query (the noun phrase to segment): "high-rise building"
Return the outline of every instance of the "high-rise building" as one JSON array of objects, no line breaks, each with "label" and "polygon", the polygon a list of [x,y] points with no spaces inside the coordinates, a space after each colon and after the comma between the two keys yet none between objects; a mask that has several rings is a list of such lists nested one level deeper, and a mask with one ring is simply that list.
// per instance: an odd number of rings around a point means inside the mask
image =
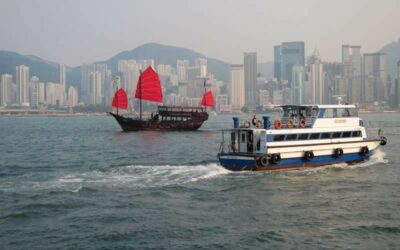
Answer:
[{"label": "high-rise building", "polygon": [[304,66],[298,64],[294,64],[292,68],[292,94],[292,98],[293,104],[298,105],[303,104],[305,99],[304,95],[305,91],[305,70]]},{"label": "high-rise building", "polygon": [[203,78],[207,76],[207,59],[203,58],[199,58],[195,60],[195,66],[198,67],[199,67],[199,73],[200,73],[199,77]]},{"label": "high-rise building", "polygon": [[63,85],[64,85],[65,89],[66,92],[66,66],[61,64],[59,66],[59,83]]},{"label": "high-rise building", "polygon": [[245,96],[244,75],[244,70],[243,65],[230,65],[230,81],[229,92],[230,104],[232,105],[232,109],[236,110],[240,110],[245,104]]},{"label": "high-rise building", "polygon": [[291,85],[292,79],[292,69],[293,65],[297,64],[303,66],[305,66],[305,46],[304,42],[300,41],[296,42],[283,42],[281,46],[281,56],[280,60],[281,66],[280,72],[281,76],[280,80],[287,80]]},{"label": "high-rise building", "polygon": [[281,46],[279,45],[275,46],[274,47],[274,78],[276,78],[278,80],[282,79],[281,78]]},{"label": "high-rise building", "polygon": [[28,67],[24,65],[21,65],[16,67],[16,74],[17,94],[17,103],[21,106],[29,106],[29,85],[28,87],[29,81],[29,67]]},{"label": "high-rise building", "polygon": [[39,78],[36,76],[32,76],[29,83],[29,94],[30,106],[33,107],[39,107]]},{"label": "high-rise building", "polygon": [[311,103],[314,104],[322,104],[326,103],[325,100],[325,95],[324,76],[323,65],[320,59],[320,56],[317,50],[315,50],[310,62],[309,69],[310,67],[309,80],[311,91],[310,90]]},{"label": "high-rise building", "polygon": [[78,103],[78,91],[72,86],[71,85],[68,89],[68,106],[73,107],[75,107]]},{"label": "high-rise building", "polygon": [[256,93],[257,73],[257,56],[256,52],[245,52],[244,55],[244,71],[245,93],[245,105],[251,110],[255,110],[255,109],[258,104],[258,93]]},{"label": "high-rise building", "polygon": [[4,106],[3,107],[11,105],[13,100],[13,84],[12,75],[10,74],[3,74],[2,76],[1,74],[0,89],[0,106]]},{"label": "high-rise building", "polygon": [[364,54],[364,70],[363,68],[364,75],[364,79],[365,85],[369,80],[368,84],[370,84],[373,78],[373,96],[374,100],[382,104],[389,100],[388,99],[387,76],[385,61],[386,59],[384,53],[379,52],[377,53],[368,53]]},{"label": "high-rise building", "polygon": [[343,72],[343,76],[348,77],[357,77],[361,76],[361,46],[357,45],[342,45],[342,56]]},{"label": "high-rise building", "polygon": [[187,60],[177,60],[177,69],[178,81],[187,81],[186,70],[189,66],[189,61]]}]

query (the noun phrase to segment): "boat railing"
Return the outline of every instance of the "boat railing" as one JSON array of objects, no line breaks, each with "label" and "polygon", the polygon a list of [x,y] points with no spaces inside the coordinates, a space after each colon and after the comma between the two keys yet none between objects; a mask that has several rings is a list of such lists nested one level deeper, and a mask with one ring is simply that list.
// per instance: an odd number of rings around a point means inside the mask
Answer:
[{"label": "boat railing", "polygon": [[[281,120],[282,128],[301,128],[300,120],[302,120],[296,117],[292,118],[286,117],[282,117]],[[315,117],[304,117],[305,121],[305,125],[304,128],[311,128],[313,125],[316,119]],[[292,126],[289,125],[289,120],[291,120],[292,124]]]},{"label": "boat railing", "polygon": [[373,139],[380,138],[382,134],[382,130],[379,128],[366,128],[367,138],[369,139]]}]

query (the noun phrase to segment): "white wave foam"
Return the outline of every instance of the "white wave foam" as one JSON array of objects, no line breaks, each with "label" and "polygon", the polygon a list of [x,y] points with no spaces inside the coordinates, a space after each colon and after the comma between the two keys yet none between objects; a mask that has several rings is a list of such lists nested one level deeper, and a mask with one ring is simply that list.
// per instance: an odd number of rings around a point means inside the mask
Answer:
[{"label": "white wave foam", "polygon": [[64,184],[79,184],[79,187],[72,190],[74,192],[79,192],[83,186],[88,186],[99,184],[118,186],[122,185],[132,187],[151,187],[176,185],[199,181],[200,180],[213,178],[230,173],[231,172],[216,164],[209,164],[207,165],[183,165],[175,166],[171,165],[157,166],[150,166],[136,165],[113,168],[107,171],[93,171],[66,175],[60,178],[59,181]]}]

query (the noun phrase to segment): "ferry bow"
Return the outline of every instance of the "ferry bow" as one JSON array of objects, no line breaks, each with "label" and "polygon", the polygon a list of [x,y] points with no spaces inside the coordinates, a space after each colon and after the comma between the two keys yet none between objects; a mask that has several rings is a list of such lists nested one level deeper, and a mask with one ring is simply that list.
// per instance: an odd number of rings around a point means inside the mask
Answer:
[{"label": "ferry bow", "polygon": [[275,170],[312,167],[341,163],[351,164],[363,161],[370,157],[379,145],[386,145],[387,139],[381,135],[381,129],[368,129],[368,135],[362,119],[358,115],[357,107],[353,105],[288,105],[282,106],[283,114],[280,119],[274,120],[272,124],[270,116],[264,116],[262,121],[254,119],[251,125],[247,120],[241,124],[238,117],[234,117],[234,129],[222,130],[222,140],[218,156],[219,161],[222,166],[232,171],[251,170]]}]

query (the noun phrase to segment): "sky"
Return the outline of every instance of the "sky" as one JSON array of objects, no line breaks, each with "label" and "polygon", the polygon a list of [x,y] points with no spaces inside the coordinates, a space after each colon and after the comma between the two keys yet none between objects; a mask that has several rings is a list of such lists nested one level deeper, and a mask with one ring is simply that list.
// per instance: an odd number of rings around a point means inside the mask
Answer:
[{"label": "sky", "polygon": [[376,52],[388,43],[400,40],[400,0],[333,0],[329,1],[323,0],[209,0],[194,1],[186,0],[31,0],[0,0],[0,49],[38,56],[44,59],[72,66],[108,59],[121,51],[130,50],[149,42],[153,42],[192,49],[211,58],[215,58],[231,63],[243,63],[243,52],[256,51],[259,62],[273,61],[273,46],[286,41],[304,41],[306,45],[306,56],[313,54],[314,48],[318,50],[323,61],[341,61],[341,44],[362,45],[362,53]]}]

